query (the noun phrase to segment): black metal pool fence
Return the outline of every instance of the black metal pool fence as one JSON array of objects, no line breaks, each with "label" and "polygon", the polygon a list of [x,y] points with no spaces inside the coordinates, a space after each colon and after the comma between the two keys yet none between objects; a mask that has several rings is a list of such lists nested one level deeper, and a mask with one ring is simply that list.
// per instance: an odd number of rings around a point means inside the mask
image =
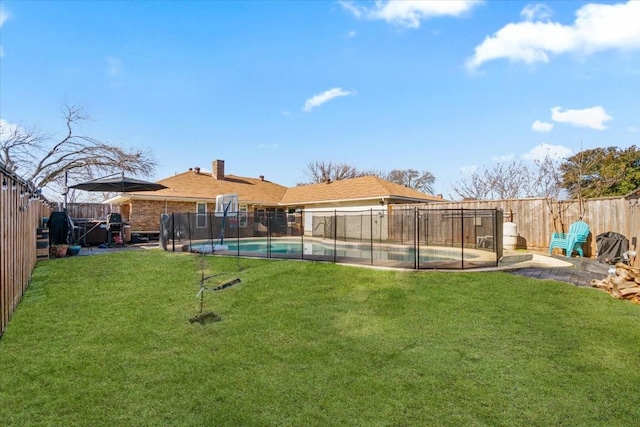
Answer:
[{"label": "black metal pool fence", "polygon": [[245,212],[229,212],[224,217],[214,212],[162,214],[161,219],[160,243],[164,250],[212,253],[218,255],[313,260],[412,269],[464,269],[496,266],[502,255],[502,235],[503,213],[501,209],[445,209],[409,208],[397,209],[389,206],[382,209],[352,210],[284,210]]}]

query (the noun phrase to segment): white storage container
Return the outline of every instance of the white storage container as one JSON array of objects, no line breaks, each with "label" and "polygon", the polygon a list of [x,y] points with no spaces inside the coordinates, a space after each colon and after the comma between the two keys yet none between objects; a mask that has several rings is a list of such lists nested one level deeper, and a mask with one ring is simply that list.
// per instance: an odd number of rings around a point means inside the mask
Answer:
[{"label": "white storage container", "polygon": [[504,222],[503,225],[503,249],[508,250],[515,250],[517,245],[518,236],[517,229],[517,225],[512,222]]}]

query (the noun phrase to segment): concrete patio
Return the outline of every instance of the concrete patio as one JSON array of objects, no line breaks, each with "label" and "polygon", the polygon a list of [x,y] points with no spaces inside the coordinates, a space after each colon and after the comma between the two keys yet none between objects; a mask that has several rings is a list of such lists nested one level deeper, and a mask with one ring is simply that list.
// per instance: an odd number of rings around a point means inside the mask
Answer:
[{"label": "concrete patio", "polygon": [[516,275],[545,280],[553,280],[571,283],[577,286],[590,287],[592,279],[602,279],[608,275],[608,270],[613,266],[589,258],[575,257],[568,258],[564,256],[556,255],[551,256],[534,253],[506,252],[499,264],[499,269]]}]

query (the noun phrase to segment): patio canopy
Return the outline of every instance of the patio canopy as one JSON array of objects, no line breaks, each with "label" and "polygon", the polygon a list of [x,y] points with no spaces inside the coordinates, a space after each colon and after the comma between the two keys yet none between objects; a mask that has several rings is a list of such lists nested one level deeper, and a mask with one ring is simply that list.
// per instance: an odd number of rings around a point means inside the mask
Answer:
[{"label": "patio canopy", "polygon": [[151,182],[128,177],[125,176],[123,172],[119,174],[105,177],[69,186],[70,188],[94,192],[130,192],[151,191],[155,191],[169,187],[167,187],[161,184]]}]

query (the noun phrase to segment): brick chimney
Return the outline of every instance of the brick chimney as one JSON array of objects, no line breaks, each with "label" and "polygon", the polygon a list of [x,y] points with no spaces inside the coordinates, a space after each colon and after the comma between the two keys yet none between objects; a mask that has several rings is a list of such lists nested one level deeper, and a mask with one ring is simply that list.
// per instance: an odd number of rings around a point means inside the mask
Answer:
[{"label": "brick chimney", "polygon": [[218,180],[223,180],[225,179],[224,166],[224,160],[216,160],[212,162],[212,177]]}]

